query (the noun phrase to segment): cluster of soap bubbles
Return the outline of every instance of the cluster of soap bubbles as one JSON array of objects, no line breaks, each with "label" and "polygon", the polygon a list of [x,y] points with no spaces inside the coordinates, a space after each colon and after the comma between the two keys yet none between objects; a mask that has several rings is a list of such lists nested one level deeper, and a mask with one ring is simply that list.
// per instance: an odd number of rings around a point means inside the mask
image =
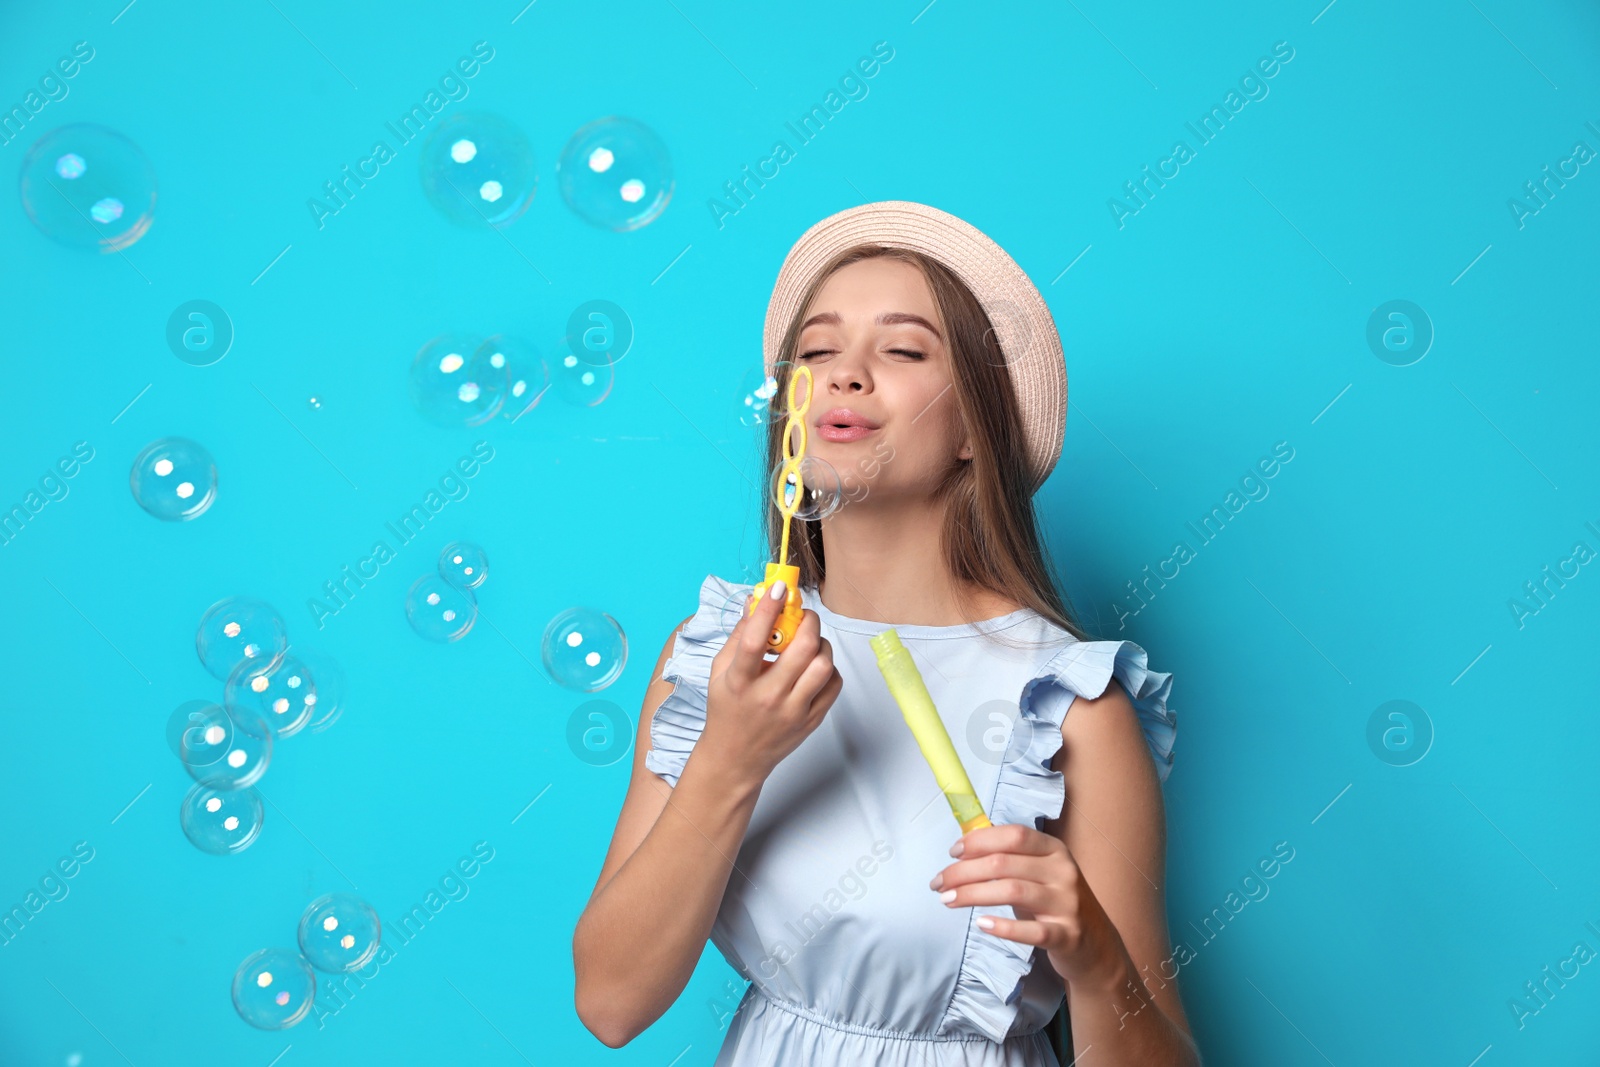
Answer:
[{"label": "cluster of soap bubbles", "polygon": [[458,541],[448,545],[442,550],[437,563],[437,573],[424,575],[415,581],[408,592],[405,605],[408,622],[421,637],[442,643],[449,643],[460,639],[470,631],[478,616],[477,600],[474,592],[488,577],[487,553],[478,545]]},{"label": "cluster of soap bubbles", "polygon": [[409,373],[409,391],[414,405],[429,422],[446,427],[482,425],[498,415],[513,423],[532,410],[551,388],[562,400],[577,407],[595,407],[609,395],[615,380],[615,367],[630,350],[635,335],[631,318],[616,303],[591,299],[569,314],[553,372],[538,346],[514,335],[498,334],[486,338],[468,333],[444,333],[426,342],[413,357]]},{"label": "cluster of soap bubbles", "polygon": [[[446,218],[464,227],[504,229],[522,215],[533,201],[539,176],[531,143],[517,126],[500,116],[478,111],[457,113],[433,126],[420,152],[422,186],[428,199]],[[563,201],[582,219],[599,228],[619,232],[639,229],[659,216],[671,199],[674,183],[671,158],[664,144],[649,128],[633,119],[613,116],[593,121],[575,132],[560,153],[556,168]]]},{"label": "cluster of soap bubbles", "polygon": [[206,670],[225,684],[222,704],[195,699],[179,706],[168,720],[167,735],[169,744],[195,782],[180,806],[180,824],[189,840],[203,851],[221,856],[240,852],[256,841],[265,815],[262,798],[254,786],[267,771],[276,742],[307,729],[314,733],[326,730],[341,716],[344,705],[344,676],[337,662],[319,650],[289,645],[284,619],[269,604],[246,596],[217,601],[202,617],[196,633],[196,651]]},{"label": "cluster of soap bubbles", "polygon": [[149,444],[135,457],[130,473],[130,486],[134,499],[145,511],[161,520],[179,522],[194,519],[207,511],[216,498],[218,479],[216,466],[208,450],[198,443],[184,437],[167,437]]},{"label": "cluster of soap bubbles", "polygon": [[[627,639],[622,627],[610,614],[587,607],[572,607],[556,615],[546,626],[542,640],[542,660],[549,675],[558,685],[581,692],[596,692],[619,679],[627,659]],[[419,577],[407,593],[406,614],[413,629],[422,637],[442,643],[454,642],[469,633],[478,616],[475,591],[488,577],[488,561],[486,551],[473,543],[458,541],[447,545],[438,558],[437,573]]]},{"label": "cluster of soap bubbles", "polygon": [[[121,133],[96,123],[77,123],[53,129],[34,142],[23,161],[19,192],[28,217],[42,232],[63,244],[106,252],[120,251],[142,238],[153,222],[158,187],[154,168],[140,148]],[[534,198],[538,177],[532,143],[518,127],[501,116],[477,111],[457,113],[435,123],[420,151],[421,180],[426,197],[444,216],[465,227],[505,229],[526,211]],[[639,229],[658,217],[670,201],[675,184],[670,154],[661,139],[646,125],[627,117],[609,116],[588,123],[573,134],[559,154],[556,170],[562,198],[573,212],[591,225],[617,233]]]},{"label": "cluster of soap bubbles", "polygon": [[369,965],[379,952],[381,941],[381,922],[374,908],[357,896],[342,893],[325,895],[311,902],[300,919],[297,937],[299,949],[268,948],[253,953],[240,964],[232,980],[232,1000],[239,1015],[249,1024],[263,1030],[282,1030],[300,1023],[313,1008],[317,981],[313,968],[335,975],[355,972]]}]

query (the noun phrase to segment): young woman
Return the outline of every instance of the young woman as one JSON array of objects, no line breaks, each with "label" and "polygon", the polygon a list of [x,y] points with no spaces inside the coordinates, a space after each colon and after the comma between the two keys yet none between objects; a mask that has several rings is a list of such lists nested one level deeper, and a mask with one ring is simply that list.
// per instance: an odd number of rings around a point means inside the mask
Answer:
[{"label": "young woman", "polygon": [[[894,201],[850,209],[813,226],[788,253],[766,316],[766,363],[778,385],[766,443],[769,471],[780,467],[788,379],[799,365],[812,370],[807,450],[840,474],[846,500],[833,514],[791,527],[789,561],[800,568],[803,621],[789,648],[769,659],[764,642],[789,591],[777,589],[746,614],[751,585],[705,578],[698,608],[665,643],[643,703],[631,783],[596,887],[573,936],[577,1011],[587,1027],[607,1046],[621,1047],[659,1018],[685,988],[709,937],[750,985],[727,1023],[718,1065],[1052,1067],[1093,1047],[1094,1066],[1195,1067],[1201,1062],[1180,1002],[1164,914],[1164,781],[1171,765],[1176,717],[1166,706],[1172,675],[1149,671],[1145,651],[1129,641],[1088,641],[1053,582],[1030,501],[1060,455],[1067,386],[1059,339],[1042,297],[1005,252],[966,222],[922,204]],[[993,825],[962,834],[882,678],[868,639],[892,627],[912,653]],[[767,502],[769,559],[777,559],[782,516]],[[1070,1017],[1070,1037],[1051,1036]]]}]

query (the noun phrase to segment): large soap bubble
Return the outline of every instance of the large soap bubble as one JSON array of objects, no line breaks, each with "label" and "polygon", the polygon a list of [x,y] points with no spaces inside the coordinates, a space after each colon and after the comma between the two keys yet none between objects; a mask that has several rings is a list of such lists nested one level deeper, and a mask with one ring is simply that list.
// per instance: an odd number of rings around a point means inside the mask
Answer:
[{"label": "large soap bubble", "polygon": [[240,662],[224,686],[225,705],[242,717],[258,717],[280,738],[289,737],[303,729],[312,719],[317,701],[317,686],[309,668],[293,651],[288,651],[271,663]]},{"label": "large soap bubble", "polygon": [[21,199],[30,220],[44,233],[63,244],[114,253],[133,244],[150,228],[157,194],[156,174],[147,157],[130,139],[104,126],[86,123],[64,126],[45,134],[31,147],[22,164]]},{"label": "large soap bubble", "polygon": [[130,472],[130,488],[137,503],[150,514],[165,521],[188,521],[200,516],[210,507],[216,497],[218,480],[217,470],[209,452],[197,442],[182,437],[171,437],[158,440],[145,447],[135,459]]},{"label": "large soap bubble", "polygon": [[458,113],[439,122],[424,141],[420,156],[423,190],[437,209],[456,224],[472,228],[505,228],[525,211],[535,194],[537,175],[533,151],[525,135],[509,121],[490,113]]},{"label": "large soap bubble", "polygon": [[498,350],[486,345],[479,338],[461,334],[443,334],[424,344],[412,361],[409,380],[411,398],[418,409],[431,423],[448,427],[475,426],[492,419],[503,405],[510,387],[510,368],[503,355],[497,360]]},{"label": "large soap bubble", "polygon": [[442,643],[453,642],[465,636],[473,626],[478,614],[476,599],[471,591],[454,585],[436,572],[419,578],[408,591],[406,606],[407,617],[413,629],[424,638]]},{"label": "large soap bubble", "polygon": [[611,685],[622,673],[627,658],[627,641],[621,625],[607,613],[585,607],[574,607],[561,612],[548,623],[542,639],[542,656],[545,667],[551,678],[564,687],[583,692],[597,691]]},{"label": "large soap bubble", "polygon": [[550,374],[548,365],[536,346],[520,338],[504,334],[497,334],[487,339],[475,355],[475,361],[486,360],[491,370],[505,369],[509,380],[506,398],[500,409],[501,416],[514,423],[518,419],[535,408],[550,386]]},{"label": "large soap bubble", "polygon": [[249,1024],[262,1030],[282,1030],[300,1023],[312,1009],[317,978],[306,960],[292,950],[274,948],[261,950],[248,957],[239,967],[232,981],[232,1000],[240,1016]]},{"label": "large soap bubble", "polygon": [[569,139],[558,160],[557,171],[561,194],[573,211],[592,225],[614,231],[628,231],[640,228],[659,216],[670,200],[674,186],[671,158],[663,142],[644,124],[626,117],[605,117],[583,126]]},{"label": "large soap bubble", "polygon": [[250,846],[259,835],[263,823],[264,807],[260,794],[253,788],[222,790],[197,782],[183,799],[180,809],[180,822],[185,834],[195,846],[208,853],[222,855],[237,853]]},{"label": "large soap bubble", "polygon": [[299,923],[298,940],[303,957],[319,970],[336,974],[356,971],[367,965],[378,952],[381,938],[381,924],[378,914],[365,900],[349,894],[337,893],[318,898],[308,906]]},{"label": "large soap bubble", "polygon": [[288,646],[285,622],[270,604],[250,597],[232,597],[217,602],[208,609],[197,628],[196,647],[201,662],[214,677],[226,682],[240,662],[247,660],[260,664],[274,662]]},{"label": "large soap bubble", "polygon": [[273,734],[267,723],[254,714],[210,704],[190,711],[184,728],[178,736],[178,755],[193,778],[201,784],[217,790],[234,790],[249,787],[260,779],[270,764],[273,746]]}]

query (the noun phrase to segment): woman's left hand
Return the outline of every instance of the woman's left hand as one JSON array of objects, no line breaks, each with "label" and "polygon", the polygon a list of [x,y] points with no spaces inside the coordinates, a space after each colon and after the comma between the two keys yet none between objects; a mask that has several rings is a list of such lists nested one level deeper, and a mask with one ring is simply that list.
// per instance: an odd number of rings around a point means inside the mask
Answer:
[{"label": "woman's left hand", "polygon": [[1132,965],[1118,931],[1103,910],[1064,843],[1056,837],[1016,823],[975,829],[962,836],[960,858],[936,875],[932,887],[946,896],[955,891],[945,904],[952,908],[1009,904],[1018,918],[979,916],[979,926],[992,919],[991,935],[1046,949],[1052,967],[1066,982],[1111,982],[1122,965],[1132,974]]}]

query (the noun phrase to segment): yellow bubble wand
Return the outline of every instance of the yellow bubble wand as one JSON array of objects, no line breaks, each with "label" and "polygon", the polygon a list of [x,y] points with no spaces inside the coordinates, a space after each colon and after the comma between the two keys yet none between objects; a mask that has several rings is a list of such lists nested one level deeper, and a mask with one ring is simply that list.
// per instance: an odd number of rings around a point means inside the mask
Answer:
[{"label": "yellow bubble wand", "polygon": [[880,670],[941,790],[944,794],[963,833],[992,824],[984,812],[959,757],[914,661],[894,629],[888,629],[870,639]]},{"label": "yellow bubble wand", "polygon": [[[803,612],[799,588],[799,567],[786,563],[791,521],[797,511],[805,490],[800,468],[806,454],[808,438],[804,418],[812,399],[812,373],[809,367],[801,366],[791,374],[786,395],[787,419],[783,440],[784,461],[780,470],[784,492],[778,504],[783,520],[779,561],[766,563],[765,579],[754,588],[747,602],[746,613],[750,614],[775,581],[781,579],[786,583],[785,605],[767,638],[767,649],[774,653],[780,653],[789,646],[801,621]],[[796,399],[796,385],[803,380],[806,384],[804,403]],[[798,428],[799,446],[794,445],[794,432]]]}]

